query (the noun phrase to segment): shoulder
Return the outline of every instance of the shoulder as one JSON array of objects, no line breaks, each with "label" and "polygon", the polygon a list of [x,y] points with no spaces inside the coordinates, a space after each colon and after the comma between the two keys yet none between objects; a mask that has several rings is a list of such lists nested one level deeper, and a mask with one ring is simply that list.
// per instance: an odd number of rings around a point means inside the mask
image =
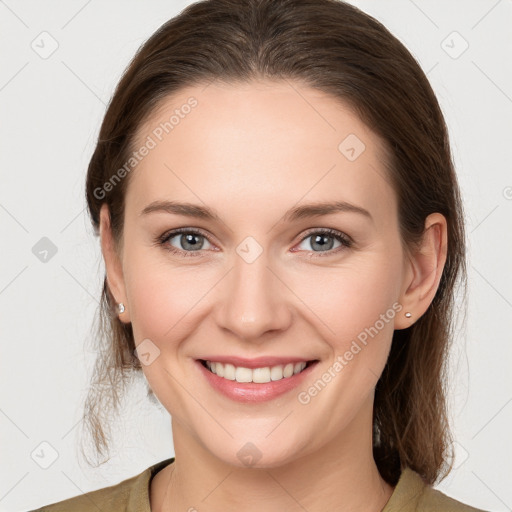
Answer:
[{"label": "shoulder", "polygon": [[92,491],[35,509],[29,512],[85,512],[89,511],[116,512],[120,511],[127,512],[150,512],[149,489],[149,484],[152,477],[161,469],[174,460],[175,459],[167,459],[147,468],[142,472],[115,485]]},{"label": "shoulder", "polygon": [[448,496],[440,491],[427,486],[419,502],[419,506],[418,510],[426,512],[431,512],[443,510],[449,512],[488,512],[481,509],[476,508],[462,502],[456,500]]},{"label": "shoulder", "polygon": [[488,512],[481,509],[478,509],[450,497],[425,483],[419,474],[409,468],[405,468],[402,473],[398,482],[388,502],[382,512],[395,512],[399,511],[404,512],[410,511],[419,512]]},{"label": "shoulder", "polygon": [[145,472],[141,474],[125,480],[115,485],[93,491],[41,507],[31,512],[52,512],[99,511],[106,512],[126,510],[131,492],[137,482]]}]

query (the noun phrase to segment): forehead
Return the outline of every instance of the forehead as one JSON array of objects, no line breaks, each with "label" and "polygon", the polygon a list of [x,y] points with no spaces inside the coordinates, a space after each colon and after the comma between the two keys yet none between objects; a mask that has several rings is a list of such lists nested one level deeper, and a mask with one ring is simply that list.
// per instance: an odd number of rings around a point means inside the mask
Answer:
[{"label": "forehead", "polygon": [[288,80],[274,82],[264,81],[239,84],[214,83],[185,88],[165,99],[139,129],[134,147],[139,148],[145,144],[152,147],[139,162],[132,174],[127,200],[140,210],[150,201],[158,199],[181,199],[197,202],[199,197],[220,212],[225,208],[227,198],[232,205],[238,202],[241,207],[251,201],[276,212],[285,202],[288,207],[300,201],[349,200],[369,205],[385,198],[388,211],[395,197],[384,167],[384,144],[345,103],[323,92]]}]

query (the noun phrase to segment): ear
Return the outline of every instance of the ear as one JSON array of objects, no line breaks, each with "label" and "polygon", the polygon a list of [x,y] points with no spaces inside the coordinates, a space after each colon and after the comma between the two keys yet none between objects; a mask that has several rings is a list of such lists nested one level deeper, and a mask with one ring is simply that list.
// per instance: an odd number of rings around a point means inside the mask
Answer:
[{"label": "ear", "polygon": [[[425,221],[425,229],[421,243],[409,256],[406,262],[404,283],[399,301],[403,307],[395,322],[395,329],[403,329],[409,327],[425,313],[434,298],[438,288],[446,260],[447,254],[447,223],[445,217],[439,213],[432,213]],[[410,318],[405,317],[406,312],[412,313]]]},{"label": "ear", "polygon": [[128,306],[121,259],[116,249],[113,238],[111,227],[109,210],[107,204],[102,204],[100,211],[100,229],[101,247],[106,269],[108,287],[116,302],[116,304],[122,302],[125,306],[125,311],[122,313],[118,313],[119,319],[124,323],[130,323],[130,309]]}]

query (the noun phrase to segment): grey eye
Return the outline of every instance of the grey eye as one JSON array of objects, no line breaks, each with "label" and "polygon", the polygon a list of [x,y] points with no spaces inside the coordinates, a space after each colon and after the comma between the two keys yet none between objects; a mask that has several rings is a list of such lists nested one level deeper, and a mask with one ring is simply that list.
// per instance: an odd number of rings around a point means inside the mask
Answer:
[{"label": "grey eye", "polygon": [[[328,251],[337,248],[343,244],[339,241],[335,239],[338,238],[334,235],[325,233],[314,233],[305,237],[301,244],[306,244],[311,238],[310,248],[298,246],[303,250],[307,251],[320,252]],[[334,245],[337,241],[339,245],[335,248]]]},{"label": "grey eye", "polygon": [[[181,233],[175,234],[169,237],[168,241],[171,245],[179,250],[188,251],[196,251],[210,248],[204,246],[205,242],[207,244],[211,243],[206,239],[206,237],[200,234],[191,232]],[[171,243],[172,239],[178,239],[178,245]]]}]

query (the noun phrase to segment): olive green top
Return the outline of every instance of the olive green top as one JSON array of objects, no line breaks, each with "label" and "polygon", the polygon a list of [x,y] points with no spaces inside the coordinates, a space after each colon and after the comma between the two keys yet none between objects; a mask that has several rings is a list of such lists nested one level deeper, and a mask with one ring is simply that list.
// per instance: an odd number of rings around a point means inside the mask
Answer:
[{"label": "olive green top", "polygon": [[[30,512],[99,512],[147,512],[151,512],[149,497],[150,482],[153,476],[169,464],[174,461],[174,457],[162,461],[148,468],[139,474],[114,485],[93,491],[52,504],[51,504]],[[398,482],[388,502],[381,512],[486,512],[455,500],[425,484],[419,475],[407,467],[402,473]]]}]

